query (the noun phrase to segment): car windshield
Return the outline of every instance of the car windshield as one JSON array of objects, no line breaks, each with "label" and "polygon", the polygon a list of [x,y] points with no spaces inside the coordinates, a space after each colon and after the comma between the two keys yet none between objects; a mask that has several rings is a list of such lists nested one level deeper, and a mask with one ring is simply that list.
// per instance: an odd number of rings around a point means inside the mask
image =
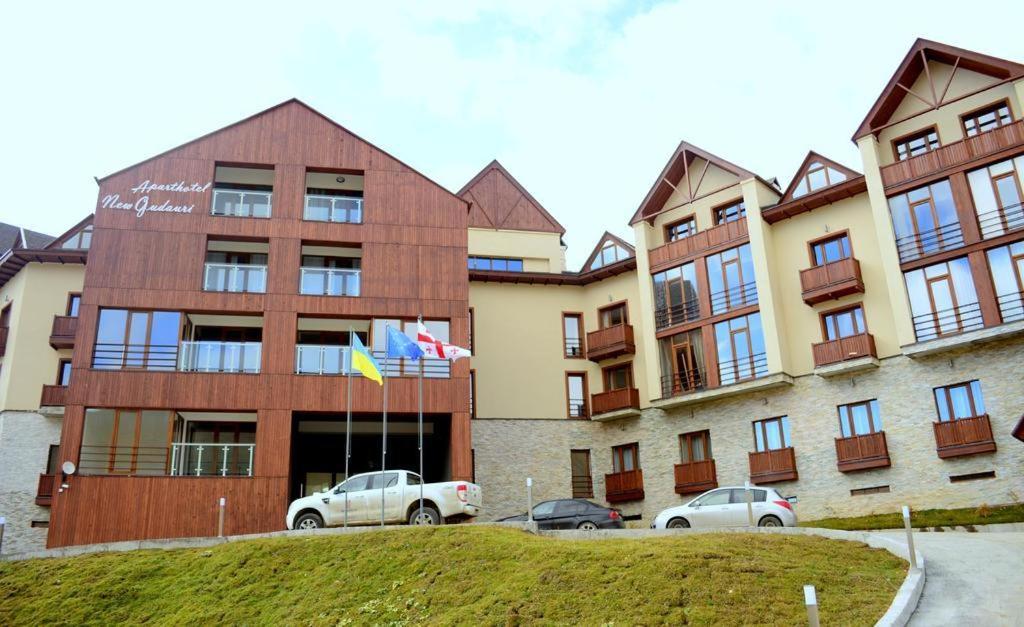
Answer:
[{"label": "car windshield", "polygon": [[546,516],[552,514],[556,505],[557,501],[550,501],[546,502],[543,502],[534,507],[533,514],[534,518],[541,516]]}]

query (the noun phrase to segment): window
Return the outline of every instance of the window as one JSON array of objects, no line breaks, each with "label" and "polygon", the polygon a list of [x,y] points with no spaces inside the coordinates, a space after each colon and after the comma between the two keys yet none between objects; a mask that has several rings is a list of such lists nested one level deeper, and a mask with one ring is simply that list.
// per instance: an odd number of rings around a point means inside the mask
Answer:
[{"label": "window", "polygon": [[[347,256],[303,254],[300,258],[300,293],[308,295],[341,296],[359,296],[361,289],[361,256]],[[358,250],[356,254],[362,254]]]},{"label": "window", "polygon": [[754,440],[756,453],[782,449],[790,447],[790,429],[787,415],[753,422]]},{"label": "window", "polygon": [[665,237],[667,242],[671,242],[689,237],[697,232],[696,220],[692,215],[681,220],[669,224],[665,226]]},{"label": "window", "polygon": [[667,398],[703,388],[705,379],[704,375],[705,363],[701,329],[696,329],[691,331],[677,334],[660,340],[660,351],[662,379],[662,397]]},{"label": "window", "polygon": [[177,312],[155,311],[130,311],[122,309],[101,309],[99,315],[92,367],[102,369],[112,369],[133,368],[155,370],[175,370],[177,363],[178,347],[182,330],[181,315]]},{"label": "window", "polygon": [[716,208],[713,211],[714,222],[716,225],[739,220],[745,216],[745,205],[743,201],[739,201],[728,205]]},{"label": "window", "polygon": [[534,519],[546,518],[552,516],[558,501],[546,501],[535,506],[532,513]]},{"label": "window", "polygon": [[61,243],[61,248],[66,249],[73,249],[80,250],[89,249],[91,245],[91,240],[94,228],[91,223],[70,236]]},{"label": "window", "polygon": [[604,389],[608,391],[628,389],[633,387],[632,378],[632,369],[631,364],[626,364],[613,366],[603,369]]},{"label": "window", "polygon": [[727,385],[744,380],[763,376],[767,374],[767,364],[762,327],[759,313],[755,313],[715,324],[715,332],[719,365],[720,385]]},{"label": "window", "polygon": [[350,493],[358,492],[366,490],[368,485],[370,476],[368,475],[361,475],[347,480],[339,486],[340,491]]},{"label": "window", "polygon": [[59,458],[60,446],[59,444],[49,445],[47,459],[46,474],[54,475],[57,473],[60,466]]},{"label": "window", "polygon": [[681,266],[675,267],[656,274],[652,277],[656,324],[658,330],[699,318],[699,305],[695,267],[694,263],[688,263]]},{"label": "window", "polygon": [[468,259],[468,266],[470,270],[500,271],[517,272],[524,272],[523,259],[519,258],[502,258],[492,257],[470,256]]},{"label": "window", "polygon": [[878,401],[873,399],[866,401],[842,405],[837,408],[840,425],[841,437],[846,438],[871,434],[882,431],[881,419]]},{"label": "window", "polygon": [[1005,323],[1024,319],[1024,242],[1016,242],[1009,245],[987,251],[988,261],[1002,320]]},{"label": "window", "polygon": [[71,360],[67,359],[59,360],[57,380],[57,385],[64,386],[69,385],[72,371]]},{"label": "window", "polygon": [[634,471],[640,469],[637,443],[623,445],[612,447],[612,464],[613,474]]},{"label": "window", "polygon": [[917,341],[922,341],[942,336],[982,328],[983,322],[969,263],[966,256],[905,273],[905,279]]},{"label": "window", "polygon": [[468,311],[469,332],[468,339],[468,345],[467,347],[472,354],[473,351],[473,345],[475,337],[475,315],[474,308],[470,307]]},{"label": "window", "polygon": [[703,507],[707,506],[726,505],[730,504],[731,500],[731,489],[722,489],[713,491],[699,498],[695,503]]},{"label": "window", "polygon": [[1013,120],[1008,102],[1005,100],[961,116],[965,134],[970,137],[993,130],[999,127],[1011,124]]},{"label": "window", "polygon": [[735,248],[726,250],[706,258],[712,315],[717,315],[745,306],[756,304],[758,301],[752,257],[749,243]]},{"label": "window", "polygon": [[862,334],[866,332],[862,307],[859,305],[824,313],[821,317],[824,336],[827,341],[831,341]]},{"label": "window", "polygon": [[583,358],[585,350],[583,342],[583,327],[582,314],[576,313],[563,313],[563,326],[564,356],[568,358]]},{"label": "window", "polygon": [[[264,293],[266,289],[268,254],[264,252],[244,252],[217,250],[207,250],[205,261],[203,290],[208,291]],[[220,240],[210,240],[207,247],[218,247],[229,245]],[[264,242],[263,247],[269,247]]]},{"label": "window", "polygon": [[476,371],[474,369],[470,371],[469,407],[471,419],[474,419],[477,417],[475,401],[476,395]]},{"label": "window", "polygon": [[381,490],[382,488],[390,488],[398,485],[399,476],[398,473],[388,472],[382,474],[376,473],[367,476],[367,490]]},{"label": "window", "polygon": [[163,410],[115,409],[98,409],[88,408],[85,413],[79,468],[85,474],[164,475],[168,471],[172,418],[171,412]]},{"label": "window", "polygon": [[605,242],[600,250],[596,255],[589,268],[591,271],[631,257],[632,255],[627,249],[610,240]]},{"label": "window", "polygon": [[274,171],[272,167],[263,168],[259,167],[240,168],[236,167],[217,166],[215,170],[214,185],[211,214],[217,216],[267,218],[271,216],[274,176]]},{"label": "window", "polygon": [[982,237],[986,239],[998,236],[1024,227],[1024,206],[1021,201],[1024,197],[1024,155],[1014,159],[1002,161],[968,173],[968,179]]},{"label": "window", "polygon": [[921,154],[936,150],[940,145],[938,134],[935,126],[895,139],[892,143],[895,157],[899,162]]},{"label": "window", "polygon": [[628,318],[627,303],[618,303],[599,309],[598,314],[600,328],[606,328],[620,325],[628,323]]},{"label": "window", "polygon": [[851,253],[849,237],[847,233],[822,239],[811,243],[811,251],[812,261],[815,266],[819,266],[823,265],[851,257]]},{"label": "window", "polygon": [[70,317],[78,317],[81,300],[81,294],[77,293],[69,293],[66,309],[66,315]]},{"label": "window", "polygon": [[571,480],[572,494],[573,498],[593,498],[593,484],[591,472],[590,454],[590,450],[570,450],[571,472]]},{"label": "window", "polygon": [[846,174],[819,161],[813,161],[808,166],[806,172],[797,185],[792,195],[793,198],[799,198],[811,192],[840,183],[847,179]]},{"label": "window", "polygon": [[679,436],[680,454],[680,462],[684,464],[694,462],[702,462],[712,459],[710,437],[709,430],[682,434]]},{"label": "window", "polygon": [[935,388],[934,393],[940,423],[981,416],[986,414],[981,388],[978,379],[963,383]]},{"label": "window", "polygon": [[567,408],[567,414],[569,418],[587,418],[589,414],[586,400],[587,396],[587,388],[586,373],[580,372],[566,374]]},{"label": "window", "polygon": [[889,202],[900,260],[907,261],[929,254],[964,245],[963,236],[949,182],[945,180],[926,187],[922,187],[900,195],[889,198]]},{"label": "window", "polygon": [[421,485],[421,480],[419,475],[410,472],[406,472],[406,485],[415,486]]}]

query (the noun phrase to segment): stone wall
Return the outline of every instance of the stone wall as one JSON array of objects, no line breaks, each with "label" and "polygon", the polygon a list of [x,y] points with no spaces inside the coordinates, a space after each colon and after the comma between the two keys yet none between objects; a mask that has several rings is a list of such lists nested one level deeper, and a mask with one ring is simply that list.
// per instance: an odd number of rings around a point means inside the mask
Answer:
[{"label": "stone wall", "polygon": [[40,474],[46,472],[49,445],[59,444],[61,428],[61,417],[46,416],[32,412],[6,411],[0,413],[0,517],[6,517],[6,526],[1,551],[5,554],[45,548],[47,527],[32,528],[32,521],[49,521],[50,514],[49,508],[35,505],[35,498]]},{"label": "stone wall", "polygon": [[[665,507],[681,504],[693,496],[675,495],[673,468],[679,457],[678,434],[709,429],[719,485],[741,485],[749,478],[748,453],[754,449],[751,421],[788,414],[800,480],[773,485],[785,496],[798,496],[797,514],[804,520],[895,511],[905,503],[917,509],[971,507],[1024,501],[1024,445],[1009,435],[1024,409],[1024,386],[1020,383],[1024,362],[1024,340],[1019,339],[914,360],[900,355],[884,360],[876,370],[827,379],[812,375],[796,378],[793,385],[669,411],[646,409],[642,416],[607,423],[563,420],[476,419],[473,424],[476,479],[484,489],[485,520],[525,511],[525,476],[534,478],[534,501],[571,497],[570,448],[590,449],[595,501],[604,502],[604,474],[611,471],[611,446],[638,441],[640,466],[644,474],[645,500],[618,505],[627,514],[642,514],[645,523]],[[932,423],[937,420],[933,387],[979,379],[998,448],[997,452],[944,460],[937,457]],[[877,398],[892,464],[890,468],[847,473],[837,471],[834,439],[840,435],[836,405]],[[995,471],[995,478],[951,483],[949,476]],[[891,492],[851,496],[851,489],[888,486]]]}]

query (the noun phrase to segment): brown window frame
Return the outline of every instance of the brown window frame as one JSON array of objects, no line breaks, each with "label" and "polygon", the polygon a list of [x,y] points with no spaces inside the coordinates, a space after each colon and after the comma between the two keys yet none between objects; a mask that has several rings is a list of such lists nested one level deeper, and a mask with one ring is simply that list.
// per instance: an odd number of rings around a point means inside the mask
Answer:
[{"label": "brown window frame", "polygon": [[[812,267],[818,267],[841,260],[853,258],[854,254],[851,237],[848,229],[845,229],[808,241],[808,250]],[[820,263],[817,261],[816,248],[821,247],[824,252],[824,246],[834,241],[843,239],[846,238],[846,249],[849,254],[834,261],[824,261]]]},{"label": "brown window frame", "polygon": [[[819,313],[819,319],[823,341],[837,341],[846,337],[851,337],[868,333],[867,323],[862,302],[858,302],[828,310]],[[863,329],[848,336],[838,336],[838,325],[836,325],[837,333],[837,338],[829,338],[827,319],[830,318],[835,318],[842,314],[861,309],[861,319],[863,323]],[[853,320],[856,325],[857,318],[854,315]]]},{"label": "brown window frame", "polygon": [[469,374],[470,384],[469,411],[471,420],[477,418],[477,409],[476,404],[477,404],[476,375],[476,369],[470,369]]},{"label": "brown window frame", "polygon": [[[978,412],[979,405],[974,397],[973,385],[976,381],[978,385],[978,390],[981,395],[981,408],[984,408],[984,399],[981,390],[981,383],[979,379],[973,379],[957,383],[940,386],[933,388],[933,395],[936,405],[937,418],[939,422],[953,422],[964,419],[975,418],[986,415],[986,412]],[[953,410],[953,405],[949,391],[961,387],[966,389],[972,412],[972,416],[964,416],[957,419]],[[942,421],[942,414],[939,406],[938,391],[942,391],[948,412],[949,421]]]},{"label": "brown window frame", "polygon": [[[943,145],[936,125],[932,125],[912,132],[896,138],[891,141],[891,145],[895,161],[898,162],[904,161],[920,155],[935,151]],[[913,141],[922,137],[926,138],[925,143],[926,149],[923,153],[911,154],[909,148],[906,157],[901,157],[899,147],[903,145],[907,145]],[[936,137],[935,141],[936,145],[933,147],[931,141],[927,140],[927,136],[931,135],[933,132]]]},{"label": "brown window frame", "polygon": [[[877,421],[881,427],[881,410],[876,417],[871,404],[879,405],[877,398],[873,398],[867,400],[837,405],[837,417],[839,421],[840,433],[840,438],[863,436],[861,435],[871,435],[884,432],[884,428],[874,429]],[[857,433],[853,416],[852,408],[866,405],[868,414],[868,421],[869,431],[864,434]],[[843,408],[847,408],[846,415],[846,423],[850,436],[843,435]]]},{"label": "brown window frame", "polygon": [[[769,418],[752,421],[754,441],[754,448],[755,452],[766,452],[778,450],[783,450],[792,447],[792,442],[787,440],[787,429],[783,428],[783,419],[788,423],[788,415],[782,415]],[[778,423],[778,426],[781,442],[783,446],[777,449],[768,448],[768,438],[766,425],[770,423]],[[765,447],[763,451],[758,449],[757,436],[760,427],[763,442]]]},{"label": "brown window frame", "polygon": [[65,365],[70,368],[72,364],[72,360],[69,358],[63,358],[58,360],[57,376],[56,377],[55,384],[59,386],[64,386],[69,385],[70,382],[71,372],[68,373],[68,383],[63,383],[63,376]]},{"label": "brown window frame", "polygon": [[[679,434],[679,455],[680,463],[692,463],[713,460],[710,430],[695,431]],[[703,454],[703,458],[699,460],[695,460],[693,455],[694,447],[694,443],[699,440],[703,442],[702,450]],[[686,455],[682,455],[685,449]]]},{"label": "brown window frame", "polygon": [[[605,392],[623,389],[630,389],[635,387],[632,361],[624,363],[607,366],[602,368],[602,384]],[[612,372],[625,370],[627,374],[627,379],[625,388],[610,388]]]},{"label": "brown window frame", "polygon": [[[639,446],[638,442],[626,443],[628,444],[617,445],[612,447],[612,474],[621,474],[627,472],[632,472],[641,469],[639,458]],[[633,469],[625,470],[625,458],[624,454],[626,450],[632,450],[633,454]],[[619,471],[615,471],[616,463],[619,467]]]},{"label": "brown window frame", "polygon": [[[703,351],[704,330],[694,329],[689,331],[674,334],[667,338],[671,352],[672,384],[672,390],[676,391],[676,385],[679,384],[679,392],[688,392],[703,388],[706,380],[705,363],[699,363],[698,353]],[[688,368],[688,372],[685,376],[679,372],[679,357],[681,351]],[[700,349],[694,348],[696,343],[691,340],[691,334],[695,331],[699,331],[701,335],[700,340]]]},{"label": "brown window frame", "polygon": [[[583,371],[566,371],[565,376],[566,410],[566,417],[570,419],[582,420],[589,419],[590,415],[589,390],[587,372]],[[569,382],[571,377],[580,377],[582,380],[582,405],[580,409],[579,415],[573,415],[572,403],[572,399],[570,395],[570,387]]]},{"label": "brown window frame", "polygon": [[[584,326],[584,317],[582,312],[567,311],[563,311],[561,320],[562,324],[563,345],[563,357],[567,359],[586,359],[585,333]],[[570,354],[569,338],[566,332],[566,318],[577,318],[578,322],[579,338],[579,344],[577,348],[576,354]]]},{"label": "brown window frame", "polygon": [[[698,232],[698,229],[695,214],[690,214],[682,218],[666,224],[664,227],[665,242],[668,243],[691,237]],[[680,237],[673,236],[675,229],[686,224],[692,224],[689,234]]]},{"label": "brown window frame", "polygon": [[[737,221],[746,217],[745,201],[742,197],[732,201],[713,207],[711,211],[712,213],[713,221],[716,226],[725,223]],[[724,211],[732,208],[738,205],[740,206],[739,214],[735,219],[729,220],[723,220],[724,215]]]},{"label": "brown window frame", "polygon": [[468,341],[468,348],[471,354],[473,353],[473,347],[476,336],[475,329],[475,311],[474,307],[469,307],[468,310],[469,334]]},{"label": "brown window frame", "polygon": [[[1014,115],[1014,111],[1008,98],[1004,98],[959,115],[960,123],[965,138],[975,137],[999,128],[1013,124],[1015,120]],[[1009,121],[1005,123],[1002,122],[1002,118],[997,115],[996,118],[997,123],[995,127],[985,131],[978,130],[972,136],[967,127],[967,121],[974,121],[976,130],[980,127],[976,118],[1004,107],[1008,110]]]},{"label": "brown window frame", "polygon": [[[602,329],[629,324],[628,300],[621,300],[598,308],[598,328]],[[617,309],[622,309],[623,313],[623,319],[621,323],[611,325],[607,325],[605,319],[605,314]]]},{"label": "brown window frame", "polygon": [[[570,459],[571,489],[573,498],[593,498],[593,479],[591,449],[570,449]],[[585,454],[587,475],[578,475],[574,474],[573,455],[577,453]],[[585,480],[585,488],[578,487],[578,480]]]},{"label": "brown window frame", "polygon": [[[69,292],[68,294],[65,312],[65,315],[69,317],[78,317],[80,312],[82,292]],[[77,298],[78,307],[78,311],[72,314],[72,307],[75,300]]]},{"label": "brown window frame", "polygon": [[[135,476],[138,469],[138,451],[141,434],[141,428],[142,412],[147,411],[159,412],[165,410],[168,414],[168,423],[166,464],[170,464],[171,450],[175,420],[175,412],[170,410],[135,408],[114,408],[114,418],[106,468],[103,474],[121,476]],[[134,415],[135,425],[130,448],[131,453],[130,468],[126,471],[115,471],[115,466],[118,462],[117,448],[125,448],[118,445],[118,437],[120,430],[120,422],[122,414]]]}]

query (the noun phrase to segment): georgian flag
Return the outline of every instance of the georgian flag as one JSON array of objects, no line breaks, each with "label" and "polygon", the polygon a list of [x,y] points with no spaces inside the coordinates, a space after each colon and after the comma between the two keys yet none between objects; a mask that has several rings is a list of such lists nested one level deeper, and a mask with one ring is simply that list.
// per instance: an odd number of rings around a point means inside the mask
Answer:
[{"label": "georgian flag", "polygon": [[454,361],[464,357],[470,357],[471,353],[466,349],[435,339],[429,332],[423,323],[419,321],[417,332],[417,343],[424,353],[429,356],[438,358],[447,359]]}]

